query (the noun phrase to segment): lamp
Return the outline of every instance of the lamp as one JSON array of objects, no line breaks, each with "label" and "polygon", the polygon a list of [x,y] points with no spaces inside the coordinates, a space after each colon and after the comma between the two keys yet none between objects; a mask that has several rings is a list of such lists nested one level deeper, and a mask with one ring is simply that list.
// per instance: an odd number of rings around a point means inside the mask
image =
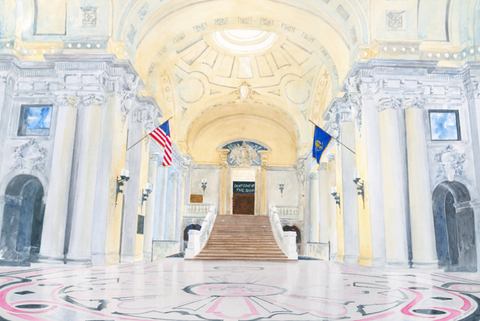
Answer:
[{"label": "lamp", "polygon": [[360,173],[357,169],[354,174],[354,178],[353,182],[357,185],[356,187],[357,191],[357,195],[359,195],[362,197],[363,207],[365,210],[365,203],[364,186],[364,182],[365,181],[361,180]]},{"label": "lamp", "polygon": [[125,182],[127,182],[129,179],[129,171],[126,169],[121,169],[120,178],[117,175],[116,193],[115,206],[117,205],[118,195],[119,193],[123,193],[122,187],[124,186]]},{"label": "lamp", "polygon": [[281,192],[281,196],[283,199],[283,192],[285,184],[285,183],[284,181],[280,181],[279,184],[279,189]]},{"label": "lamp", "polygon": [[142,190],[142,204],[143,206],[143,202],[147,201],[147,199],[149,195],[153,190],[153,184],[149,183],[147,183],[144,190]]},{"label": "lamp", "polygon": [[207,187],[207,179],[202,179],[202,183],[201,184],[203,192],[203,196],[205,196],[205,191]]},{"label": "lamp", "polygon": [[340,196],[337,191],[337,187],[335,186],[333,186],[331,190],[331,194],[334,198],[335,199],[335,203],[339,206],[339,208],[341,207],[340,202]]}]

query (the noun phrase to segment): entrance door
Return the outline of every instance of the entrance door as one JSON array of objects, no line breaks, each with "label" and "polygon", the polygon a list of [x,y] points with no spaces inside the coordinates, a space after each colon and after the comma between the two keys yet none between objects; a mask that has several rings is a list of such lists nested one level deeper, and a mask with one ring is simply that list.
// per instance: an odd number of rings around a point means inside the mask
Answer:
[{"label": "entrance door", "polygon": [[238,182],[233,181],[233,214],[242,214],[253,215],[255,212],[255,182]]}]

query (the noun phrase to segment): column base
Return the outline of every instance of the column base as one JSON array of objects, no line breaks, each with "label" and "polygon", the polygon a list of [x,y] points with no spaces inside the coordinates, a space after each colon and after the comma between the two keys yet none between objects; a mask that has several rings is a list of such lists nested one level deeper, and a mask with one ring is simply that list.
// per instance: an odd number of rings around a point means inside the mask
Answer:
[{"label": "column base", "polygon": [[65,262],[65,264],[72,266],[87,267],[92,267],[92,260],[90,259],[75,259],[67,258]]},{"label": "column base", "polygon": [[372,259],[368,257],[364,257],[360,256],[358,260],[358,265],[363,266],[372,266]]},{"label": "column base", "polygon": [[65,264],[65,258],[51,257],[40,255],[39,255],[37,260],[34,262],[32,262],[32,265],[40,264],[43,265],[54,265],[56,266]]},{"label": "column base", "polygon": [[146,264],[147,263],[152,261],[152,253],[150,252],[144,252],[143,255],[143,260]]},{"label": "column base", "polygon": [[386,268],[397,269],[409,269],[410,267],[408,261],[388,261],[387,259],[385,266]]},{"label": "column base", "polygon": [[120,263],[134,263],[136,261],[136,257],[133,255],[122,255],[120,259]]},{"label": "column base", "polygon": [[374,267],[384,267],[386,262],[385,263],[385,259],[379,258],[375,258],[371,260],[371,266]]},{"label": "column base", "polygon": [[439,260],[429,261],[419,261],[413,260],[412,268],[416,269],[435,270],[439,270],[438,261]]},{"label": "column base", "polygon": [[344,264],[353,265],[357,266],[358,264],[358,256],[352,255],[345,255],[344,258],[343,262]]},{"label": "column base", "polygon": [[96,254],[92,254],[92,258],[91,261],[93,266],[105,266],[106,264],[106,254],[104,253],[98,253]]}]

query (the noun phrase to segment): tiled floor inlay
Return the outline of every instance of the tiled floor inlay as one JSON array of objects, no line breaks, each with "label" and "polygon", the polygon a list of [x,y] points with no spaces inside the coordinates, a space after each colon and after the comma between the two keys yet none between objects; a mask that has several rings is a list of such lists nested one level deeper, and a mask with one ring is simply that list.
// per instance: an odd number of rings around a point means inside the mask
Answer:
[{"label": "tiled floor inlay", "polygon": [[301,261],[293,263],[209,262],[185,261],[181,259],[166,259],[146,264],[124,264],[103,268],[44,267],[18,268],[0,268],[0,320],[57,320],[61,321],[72,320],[192,320],[263,320],[267,321],[284,320],[431,320],[436,321],[459,320],[480,320],[480,274],[447,274],[440,272],[425,272],[417,270],[384,270],[351,267],[340,264],[318,261]]}]

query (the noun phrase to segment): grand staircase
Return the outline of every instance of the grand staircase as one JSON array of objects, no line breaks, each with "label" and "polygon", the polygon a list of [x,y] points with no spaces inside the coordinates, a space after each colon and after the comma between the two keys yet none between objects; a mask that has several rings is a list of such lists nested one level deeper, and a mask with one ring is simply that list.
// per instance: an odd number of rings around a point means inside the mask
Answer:
[{"label": "grand staircase", "polygon": [[209,240],[203,249],[194,259],[197,260],[231,260],[254,261],[288,261],[287,257],[278,246],[272,231],[268,216],[244,215],[217,215]]}]

